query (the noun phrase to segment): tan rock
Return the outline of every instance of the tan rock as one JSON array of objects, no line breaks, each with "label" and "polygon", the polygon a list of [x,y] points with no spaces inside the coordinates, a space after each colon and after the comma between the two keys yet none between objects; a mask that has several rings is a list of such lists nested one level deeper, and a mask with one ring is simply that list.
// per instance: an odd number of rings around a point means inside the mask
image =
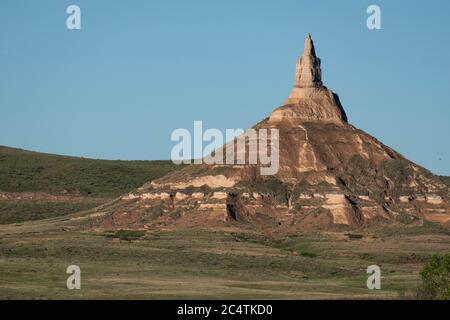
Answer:
[{"label": "tan rock", "polygon": [[180,201],[185,199],[188,198],[188,195],[185,194],[180,192],[177,192],[175,195],[175,200]]},{"label": "tan rock", "polygon": [[399,199],[400,202],[403,203],[407,203],[409,202],[409,198],[411,197],[408,196],[400,196]]},{"label": "tan rock", "polygon": [[343,194],[326,194],[326,204],[322,206],[330,211],[333,216],[333,224],[340,224],[349,225],[348,216],[347,218],[347,213],[350,209],[348,202]]},{"label": "tan rock", "polygon": [[203,192],[196,192],[192,193],[192,198],[196,199],[200,199],[204,197],[205,196]]},{"label": "tan rock", "polygon": [[190,181],[185,182],[173,183],[168,183],[159,186],[165,186],[169,187],[173,189],[185,189],[189,187],[196,187],[207,186],[211,188],[229,187],[233,187],[237,181],[232,178],[228,178],[223,175],[217,175],[215,176],[209,175],[197,177]]},{"label": "tan rock", "polygon": [[442,197],[435,195],[427,195],[427,203],[435,205],[439,205],[443,203],[443,201]]},{"label": "tan rock", "polygon": [[212,196],[212,198],[217,199],[226,199],[228,196],[226,192],[214,192]]}]

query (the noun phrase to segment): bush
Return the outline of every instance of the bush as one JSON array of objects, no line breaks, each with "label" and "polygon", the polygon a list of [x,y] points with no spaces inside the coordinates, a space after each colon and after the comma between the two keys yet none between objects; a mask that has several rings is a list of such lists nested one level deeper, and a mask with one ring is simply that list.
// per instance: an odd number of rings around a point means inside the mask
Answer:
[{"label": "bush", "polygon": [[345,235],[349,238],[347,239],[354,240],[358,240],[363,238],[364,236],[360,234],[356,234],[346,233]]},{"label": "bush", "polygon": [[119,239],[128,241],[137,240],[141,238],[145,235],[146,232],[145,231],[137,230],[124,230],[122,229],[118,231],[112,236],[115,238],[119,238]]},{"label": "bush", "polygon": [[317,254],[309,252],[301,252],[301,256],[310,258],[314,258],[318,256]]},{"label": "bush", "polygon": [[434,255],[429,263],[424,266],[420,273],[422,281],[421,285],[418,291],[418,299],[435,300],[450,300],[450,254],[445,255]]}]

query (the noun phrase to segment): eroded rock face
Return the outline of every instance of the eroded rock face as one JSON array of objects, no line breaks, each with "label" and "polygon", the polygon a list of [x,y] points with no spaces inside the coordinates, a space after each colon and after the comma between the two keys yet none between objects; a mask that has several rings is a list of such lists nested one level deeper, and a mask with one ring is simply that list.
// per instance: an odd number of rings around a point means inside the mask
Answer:
[{"label": "eroded rock face", "polygon": [[269,235],[281,235],[294,234],[308,229],[359,228],[386,223],[415,223],[419,225],[426,220],[450,226],[449,186],[428,171],[409,161],[371,136],[347,123],[347,118],[336,94],[322,85],[320,59],[316,56],[313,42],[308,34],[305,43],[305,50],[297,64],[294,87],[285,105],[275,109],[268,118],[257,124],[254,128],[275,128],[279,130],[279,170],[275,176],[261,176],[259,165],[192,165],[145,185],[108,207],[102,207],[103,214],[94,221],[93,226],[110,228],[133,227],[206,227],[230,225],[246,228],[255,228]]},{"label": "eroded rock face", "polygon": [[293,91],[284,105],[274,110],[270,116],[269,122],[274,124],[312,122],[330,122],[340,124],[347,122],[347,117],[340,103],[338,96],[328,89],[324,87],[318,88],[294,88]]}]

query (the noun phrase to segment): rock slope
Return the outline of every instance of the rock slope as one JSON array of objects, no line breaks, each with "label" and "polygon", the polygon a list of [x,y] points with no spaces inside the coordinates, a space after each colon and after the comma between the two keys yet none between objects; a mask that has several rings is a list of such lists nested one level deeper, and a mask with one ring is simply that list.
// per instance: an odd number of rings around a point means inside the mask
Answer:
[{"label": "rock slope", "polygon": [[[207,227],[229,225],[254,228],[271,235],[285,235],[298,233],[304,230],[353,229],[389,223],[422,224],[428,221],[450,226],[449,187],[445,182],[425,169],[409,161],[371,136],[347,123],[347,117],[337,95],[322,84],[320,60],[316,55],[313,41],[308,33],[304,51],[296,66],[296,76],[294,86],[285,104],[274,110],[270,116],[256,125],[254,129],[273,128],[279,129],[279,172],[272,176],[260,175],[259,165],[192,165],[147,184],[110,205],[102,208],[95,216],[92,226],[102,228]],[[230,143],[222,148],[230,148]]]}]

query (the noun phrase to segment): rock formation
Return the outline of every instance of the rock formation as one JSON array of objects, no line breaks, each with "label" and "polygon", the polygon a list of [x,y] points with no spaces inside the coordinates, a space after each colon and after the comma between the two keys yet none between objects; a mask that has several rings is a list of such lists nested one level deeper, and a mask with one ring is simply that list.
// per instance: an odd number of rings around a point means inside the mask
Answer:
[{"label": "rock formation", "polygon": [[304,51],[302,55],[299,59],[296,65],[296,74],[294,86],[290,98],[296,99],[297,97],[302,95],[306,91],[300,88],[319,88],[323,87],[322,80],[321,67],[320,65],[321,61],[316,55],[314,45],[312,40],[310,34],[308,34],[305,40]]},{"label": "rock formation", "polygon": [[271,121],[275,122],[280,119],[285,119],[287,118],[308,121],[325,121],[338,123],[347,122],[347,117],[340,103],[338,96],[324,86],[322,82],[321,61],[316,55],[314,45],[309,33],[305,40],[304,51],[297,63],[295,81],[290,95],[283,106],[275,110],[270,117]]},{"label": "rock formation", "polygon": [[449,187],[442,180],[425,169],[409,161],[371,136],[347,123],[347,118],[337,95],[322,85],[321,61],[316,55],[312,38],[307,34],[304,51],[297,64],[294,86],[285,104],[274,110],[268,118],[257,124],[254,128],[279,128],[279,172],[273,176],[262,176],[257,165],[190,165],[174,173],[147,184],[110,205],[99,209],[93,222],[93,227],[108,228],[207,227],[228,225],[256,229],[270,235],[281,235],[294,234],[307,229],[351,229],[389,223],[397,223],[421,225],[428,221],[450,226]]}]

